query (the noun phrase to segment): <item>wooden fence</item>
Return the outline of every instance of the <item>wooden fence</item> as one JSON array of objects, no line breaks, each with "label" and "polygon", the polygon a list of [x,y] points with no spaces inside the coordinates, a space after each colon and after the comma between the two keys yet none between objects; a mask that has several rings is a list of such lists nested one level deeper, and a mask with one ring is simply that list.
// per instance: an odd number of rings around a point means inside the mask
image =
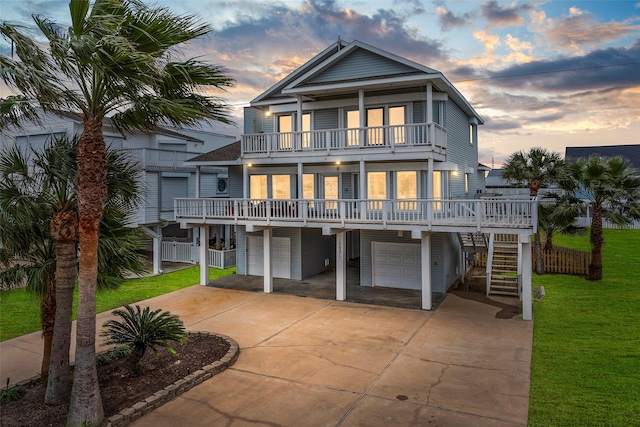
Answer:
[{"label": "wooden fence", "polygon": [[[542,250],[544,271],[546,273],[554,273],[578,275],[587,275],[589,267],[591,253],[557,246],[554,246],[553,250],[549,251]],[[475,253],[473,267],[486,267],[487,253]],[[532,250],[532,266],[535,271],[535,251]]]}]

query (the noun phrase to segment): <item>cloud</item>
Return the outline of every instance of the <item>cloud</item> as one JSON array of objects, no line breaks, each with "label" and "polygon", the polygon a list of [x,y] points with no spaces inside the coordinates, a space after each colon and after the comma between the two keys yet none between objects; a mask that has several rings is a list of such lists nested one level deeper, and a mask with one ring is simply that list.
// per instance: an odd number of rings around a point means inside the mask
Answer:
[{"label": "cloud", "polygon": [[561,57],[549,60],[538,60],[523,64],[514,65],[495,72],[488,73],[492,85],[508,88],[555,92],[566,92],[612,88],[620,89],[640,86],[640,38],[630,48],[620,47],[595,50],[583,56],[567,57]]},{"label": "cloud", "polygon": [[512,94],[507,92],[495,92],[483,87],[483,90],[473,94],[470,102],[475,108],[482,109],[490,109],[513,112],[525,112],[528,116],[533,112],[538,112],[548,110],[554,111],[568,107],[568,103],[561,100],[537,96]]},{"label": "cloud", "polygon": [[523,20],[521,13],[531,10],[532,8],[529,4],[515,5],[509,5],[501,6],[496,0],[492,0],[480,5],[480,9],[483,17],[487,20],[489,25],[502,27],[510,25],[518,25],[522,24]]},{"label": "cloud", "polygon": [[448,31],[455,28],[460,27],[464,27],[470,25],[470,20],[474,17],[474,13],[466,13],[456,16],[452,11],[445,8],[441,6],[438,6],[436,11],[440,25],[441,29],[444,31]]}]

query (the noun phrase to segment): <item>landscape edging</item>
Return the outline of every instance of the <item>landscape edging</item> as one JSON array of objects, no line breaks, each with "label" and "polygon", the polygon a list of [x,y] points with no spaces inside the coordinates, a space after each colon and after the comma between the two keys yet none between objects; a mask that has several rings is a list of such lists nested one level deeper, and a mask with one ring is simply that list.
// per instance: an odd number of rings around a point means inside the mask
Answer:
[{"label": "landscape edging", "polygon": [[228,342],[230,347],[225,356],[219,360],[203,367],[196,371],[156,392],[152,395],[128,408],[123,409],[119,413],[109,417],[103,425],[106,427],[123,427],[150,411],[161,406],[199,384],[224,370],[235,363],[239,354],[239,347],[236,341],[225,335],[207,332],[189,332],[189,336],[216,336]]}]

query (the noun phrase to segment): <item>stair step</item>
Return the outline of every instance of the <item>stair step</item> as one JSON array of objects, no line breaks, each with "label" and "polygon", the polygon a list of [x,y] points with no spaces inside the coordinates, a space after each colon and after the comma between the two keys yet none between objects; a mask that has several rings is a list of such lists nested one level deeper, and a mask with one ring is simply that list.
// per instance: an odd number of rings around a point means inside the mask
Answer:
[{"label": "stair step", "polygon": [[518,288],[516,287],[496,286],[492,286],[491,288],[491,292],[498,291],[509,292],[509,291],[513,292],[517,294],[518,290]]},{"label": "stair step", "polygon": [[516,292],[497,291],[496,291],[492,291],[491,290],[490,295],[497,295],[514,296],[518,297],[518,293]]},{"label": "stair step", "polygon": [[491,281],[491,285],[494,286],[494,285],[499,286],[508,285],[513,286],[517,286],[517,279],[516,281],[504,279],[500,279],[492,278]]}]

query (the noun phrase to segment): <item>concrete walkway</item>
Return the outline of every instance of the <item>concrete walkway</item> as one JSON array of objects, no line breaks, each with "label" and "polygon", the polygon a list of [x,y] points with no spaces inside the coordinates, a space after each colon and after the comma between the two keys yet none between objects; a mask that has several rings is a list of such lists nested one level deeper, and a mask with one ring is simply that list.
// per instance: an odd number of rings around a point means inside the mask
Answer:
[{"label": "concrete walkway", "polygon": [[[162,308],[180,316],[190,330],[216,331],[231,336],[241,347],[239,359],[232,367],[134,422],[132,426],[290,426],[409,426],[414,425],[447,426],[526,426],[527,419],[533,322],[495,318],[501,307],[449,294],[435,312],[365,305],[284,295],[266,294],[194,286],[142,302],[153,308]],[[43,346],[29,335],[0,344],[2,376],[19,375],[21,365],[28,364],[25,353],[35,353]],[[105,313],[98,316],[100,325],[110,316]],[[514,304],[515,300],[495,298],[499,302]],[[38,371],[39,360],[30,374]]]}]

